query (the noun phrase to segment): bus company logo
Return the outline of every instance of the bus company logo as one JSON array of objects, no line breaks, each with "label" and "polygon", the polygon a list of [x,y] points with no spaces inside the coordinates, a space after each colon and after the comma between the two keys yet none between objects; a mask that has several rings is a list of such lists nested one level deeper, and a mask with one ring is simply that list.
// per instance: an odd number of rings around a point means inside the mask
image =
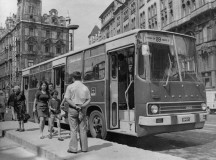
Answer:
[{"label": "bus company logo", "polygon": [[186,106],[186,110],[192,110],[192,106]]},{"label": "bus company logo", "polygon": [[156,37],[156,42],[161,42],[161,37]]}]

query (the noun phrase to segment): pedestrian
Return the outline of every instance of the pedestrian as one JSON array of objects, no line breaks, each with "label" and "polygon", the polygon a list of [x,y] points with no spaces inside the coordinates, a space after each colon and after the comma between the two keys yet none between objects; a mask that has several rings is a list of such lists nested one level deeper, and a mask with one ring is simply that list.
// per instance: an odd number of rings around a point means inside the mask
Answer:
[{"label": "pedestrian", "polygon": [[68,153],[77,153],[78,147],[78,142],[77,133],[79,133],[81,150],[83,152],[87,152],[88,150],[87,131],[87,127],[85,115],[85,110],[86,106],[90,103],[91,98],[89,89],[81,82],[81,73],[79,72],[73,72],[72,75],[72,79],[73,83],[68,86],[66,90],[65,96],[64,96],[66,100],[69,104],[68,113],[68,119],[70,127],[71,137],[69,145]]},{"label": "pedestrian", "polygon": [[12,88],[11,93],[8,99],[8,103],[7,104],[10,109],[11,107],[12,116],[12,120],[14,120],[15,122],[16,118],[17,120],[15,111],[14,106],[14,99],[15,97],[14,88]]},{"label": "pedestrian", "polygon": [[5,121],[4,117],[6,109],[6,98],[4,93],[1,89],[0,91],[0,121]]},{"label": "pedestrian", "polygon": [[[50,96],[52,92],[55,91],[53,84],[54,83],[49,83],[48,86]],[[48,125],[48,132],[50,132],[51,124],[50,126],[50,122]],[[52,131],[54,134],[55,131],[53,127]],[[50,116],[49,118],[49,122],[51,121]],[[50,98],[52,98],[51,95]]]},{"label": "pedestrian", "polygon": [[61,136],[61,125],[60,127],[61,114],[60,103],[61,103],[60,99],[57,98],[58,94],[58,91],[55,90],[50,94],[52,98],[49,100],[49,104],[48,104],[50,111],[50,122],[49,120],[50,128],[50,133],[48,137],[51,139],[52,139],[52,132],[54,124],[54,121],[57,120],[58,132],[58,137],[59,135],[58,139],[59,141],[63,141],[64,140]]},{"label": "pedestrian", "polygon": [[33,108],[33,112],[35,112],[35,110],[37,110],[38,116],[40,120],[39,126],[40,130],[40,139],[44,139],[46,137],[43,134],[43,132],[45,124],[45,119],[49,117],[49,113],[48,102],[50,98],[50,97],[48,89],[48,83],[45,81],[43,81],[40,83],[39,90],[36,92],[35,97]]},{"label": "pedestrian", "polygon": [[49,89],[49,93],[51,94],[54,90],[53,83],[49,83],[48,87]]},{"label": "pedestrian", "polygon": [[16,131],[24,132],[25,131],[24,126],[24,121],[26,110],[25,99],[26,101],[25,97],[24,92],[21,91],[19,86],[15,86],[14,89],[15,96],[14,99],[14,108],[17,114],[17,118],[19,126]]}]

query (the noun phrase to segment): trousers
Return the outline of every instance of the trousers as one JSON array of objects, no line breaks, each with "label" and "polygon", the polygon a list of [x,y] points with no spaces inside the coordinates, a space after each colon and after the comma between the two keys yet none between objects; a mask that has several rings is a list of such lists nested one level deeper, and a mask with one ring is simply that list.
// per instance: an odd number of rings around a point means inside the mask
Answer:
[{"label": "trousers", "polygon": [[72,108],[68,108],[68,121],[69,121],[71,137],[69,145],[69,150],[73,152],[77,152],[78,150],[78,141],[77,134],[79,134],[79,139],[81,150],[81,151],[85,152],[88,151],[88,147],[87,132],[86,116],[84,115],[83,119],[81,121],[79,118],[79,113],[76,109]]}]

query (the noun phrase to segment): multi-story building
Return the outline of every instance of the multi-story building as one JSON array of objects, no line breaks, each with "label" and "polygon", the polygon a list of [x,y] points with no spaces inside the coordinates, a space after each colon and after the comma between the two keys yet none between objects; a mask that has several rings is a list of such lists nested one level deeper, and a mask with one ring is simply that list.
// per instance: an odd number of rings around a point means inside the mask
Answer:
[{"label": "multi-story building", "polygon": [[42,4],[41,0],[17,0],[17,14],[7,18],[6,21],[6,28],[0,28],[0,88],[10,87],[17,84],[20,85],[21,75],[21,71],[22,69],[54,57],[68,52],[69,46],[69,30],[66,25],[66,19],[62,16],[58,16],[58,11],[55,9],[51,9],[48,14],[42,14]]},{"label": "multi-story building", "polygon": [[101,20],[101,33],[102,39],[108,38],[136,28],[150,29],[165,30],[177,32],[191,35],[196,37],[197,52],[199,60],[199,71],[201,72],[206,88],[216,88],[216,0],[114,0],[104,11],[99,17]]},{"label": "multi-story building", "polygon": [[88,37],[89,41],[89,45],[90,45],[101,40],[101,36],[99,27],[96,25],[95,25],[93,29],[89,35]]}]

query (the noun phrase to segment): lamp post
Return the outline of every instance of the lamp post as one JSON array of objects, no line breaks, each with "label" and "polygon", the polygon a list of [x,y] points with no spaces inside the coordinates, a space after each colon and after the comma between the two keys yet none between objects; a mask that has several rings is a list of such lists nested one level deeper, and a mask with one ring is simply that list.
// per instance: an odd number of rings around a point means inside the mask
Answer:
[{"label": "lamp post", "polygon": [[[79,25],[70,25],[68,26],[70,37],[71,42],[70,46],[70,50],[73,51],[74,49],[74,30],[78,29],[79,27]],[[70,33],[70,30],[72,30],[72,33]]]}]

